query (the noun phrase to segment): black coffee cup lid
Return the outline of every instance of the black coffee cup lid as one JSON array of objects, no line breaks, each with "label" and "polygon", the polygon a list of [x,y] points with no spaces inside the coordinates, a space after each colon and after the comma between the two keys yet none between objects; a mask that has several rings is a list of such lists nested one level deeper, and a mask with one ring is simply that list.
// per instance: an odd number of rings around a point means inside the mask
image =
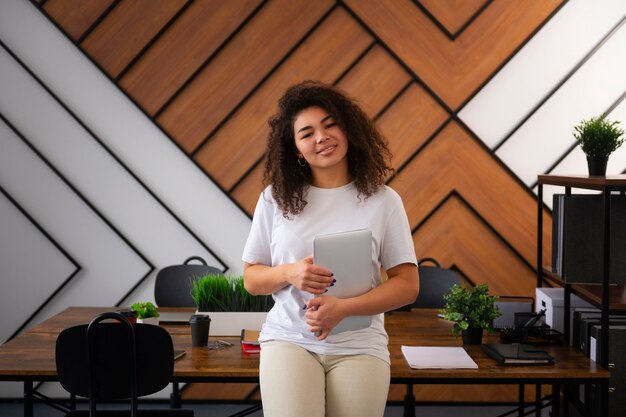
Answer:
[{"label": "black coffee cup lid", "polygon": [[192,315],[190,318],[190,322],[195,321],[209,321],[211,320],[209,315],[205,315],[199,314],[197,315]]},{"label": "black coffee cup lid", "polygon": [[137,311],[130,309],[121,309],[116,311],[118,313],[125,317],[131,317],[129,318],[137,317],[138,315]]}]

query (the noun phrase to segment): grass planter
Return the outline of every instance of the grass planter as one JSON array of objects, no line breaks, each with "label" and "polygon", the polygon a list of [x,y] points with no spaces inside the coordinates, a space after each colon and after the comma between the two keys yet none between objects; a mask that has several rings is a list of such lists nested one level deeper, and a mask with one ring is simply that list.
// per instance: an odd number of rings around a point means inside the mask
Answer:
[{"label": "grass planter", "polygon": [[253,296],[245,290],[242,276],[229,276],[209,274],[195,279],[191,281],[191,295],[197,307],[197,314],[204,314],[209,315],[211,319],[210,334],[217,336],[239,336],[242,329],[260,329],[266,318],[268,312],[275,303],[270,295],[258,296]]}]

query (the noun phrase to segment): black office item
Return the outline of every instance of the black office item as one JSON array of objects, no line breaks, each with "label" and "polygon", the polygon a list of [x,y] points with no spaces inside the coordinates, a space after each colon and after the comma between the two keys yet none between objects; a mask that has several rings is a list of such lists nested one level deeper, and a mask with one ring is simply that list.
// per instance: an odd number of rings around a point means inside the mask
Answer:
[{"label": "black office item", "polygon": [[[72,410],[66,416],[86,416],[95,417],[100,415],[141,416],[160,416],[193,417],[193,411],[180,409],[138,410],[138,397],[155,393],[165,388],[172,379],[174,363],[174,351],[171,337],[166,330],[158,326],[142,324],[132,324],[117,312],[103,313],[87,324],[70,327],[62,331],[57,338],[55,354],[58,378],[63,388],[72,394],[89,398],[89,410]],[[97,410],[97,403],[130,399],[130,410]],[[117,322],[101,323],[109,318]]]},{"label": "black office item", "polygon": [[[163,268],[157,273],[154,291],[155,297],[155,301],[158,307],[197,307],[190,294],[191,280],[199,278],[208,274],[213,274],[218,275],[223,273],[220,269],[208,265],[204,259],[198,256],[191,256],[184,261],[182,265],[174,265]],[[191,313],[187,312],[162,312],[160,318],[160,322],[167,323],[188,324],[190,319]],[[173,391],[170,397],[170,403],[172,407],[180,407],[180,399],[178,382],[173,382]],[[197,261],[201,264],[189,264],[193,261]]]},{"label": "black office item", "polygon": [[563,257],[563,204],[565,196],[564,194],[553,194],[552,219],[552,272],[560,276],[562,275]]},{"label": "black office item", "polygon": [[481,346],[483,351],[501,364],[510,365],[529,365],[550,364],[554,362],[554,358],[545,351],[541,350],[534,346],[526,344],[485,344]]},{"label": "black office item", "polygon": [[[611,377],[609,383],[609,415],[606,417],[623,417],[626,406],[626,325],[617,325],[611,324],[609,327],[609,340],[610,346],[608,362],[608,366],[611,373]],[[602,325],[595,325],[591,327],[590,337],[592,345],[590,351],[592,360],[601,363],[603,358],[601,357],[602,329]],[[598,407],[595,404],[592,409]]]},{"label": "black office item", "polygon": [[534,310],[534,300],[532,297],[512,296],[501,296],[494,303],[500,311],[502,315],[494,320],[493,325],[494,329],[512,329],[515,325],[515,317],[516,313],[532,313]]},{"label": "black office item", "polygon": [[[453,270],[441,267],[438,261],[433,258],[423,258],[418,261],[419,268],[420,288],[419,294],[411,307],[416,308],[435,308],[442,309],[446,303],[442,296],[447,293],[454,284],[461,284],[461,279],[458,273]],[[426,263],[431,263],[434,265],[423,265]]]},{"label": "black office item", "polygon": [[[603,195],[574,194],[563,198],[562,207],[556,209],[562,211],[562,226],[557,224],[556,236],[563,241],[557,243],[557,255],[562,245],[562,260],[556,261],[558,270],[558,262],[562,262],[562,275],[567,283],[601,283],[603,275]],[[611,283],[626,284],[626,195],[614,193],[611,197],[610,230],[610,254],[609,275]]]},{"label": "black office item", "polygon": [[[601,323],[601,313],[597,312],[597,313],[590,312],[586,314],[584,313],[580,314],[580,319],[578,325],[578,333],[577,346],[585,355],[590,356],[590,347],[589,343],[592,327]],[[609,315],[609,324],[612,325],[626,324],[626,315],[613,313]]]},{"label": "black office item", "polygon": [[[224,273],[220,269],[208,265],[204,259],[198,256],[192,256],[184,261],[182,265],[174,265],[165,267],[158,272],[156,277],[154,290],[155,300],[158,307],[196,307],[196,306],[190,294],[190,286],[191,280],[210,274],[220,275]],[[189,264],[195,260],[202,264]],[[188,322],[189,316],[183,321]]]}]

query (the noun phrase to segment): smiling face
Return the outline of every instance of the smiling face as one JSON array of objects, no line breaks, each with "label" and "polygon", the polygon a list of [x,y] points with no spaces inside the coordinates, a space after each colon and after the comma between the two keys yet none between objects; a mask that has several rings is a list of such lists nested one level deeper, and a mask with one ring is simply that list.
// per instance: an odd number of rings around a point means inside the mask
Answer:
[{"label": "smiling face", "polygon": [[324,188],[329,188],[347,184],[350,180],[348,170],[348,139],[333,116],[325,110],[319,107],[311,107],[303,110],[297,115],[293,127],[296,147],[298,151],[297,157],[304,158],[310,167],[313,175],[313,185]]}]

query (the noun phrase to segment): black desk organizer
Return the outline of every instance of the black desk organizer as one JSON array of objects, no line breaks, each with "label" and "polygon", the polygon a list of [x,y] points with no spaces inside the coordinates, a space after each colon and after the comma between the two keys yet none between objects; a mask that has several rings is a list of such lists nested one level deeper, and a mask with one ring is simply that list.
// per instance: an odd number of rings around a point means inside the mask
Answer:
[{"label": "black desk organizer", "polygon": [[523,343],[535,345],[549,345],[564,344],[564,339],[563,334],[547,325],[541,320],[544,316],[544,312],[538,313],[515,313],[514,318],[515,327],[511,328],[505,328],[500,331],[500,339],[501,343]]}]

